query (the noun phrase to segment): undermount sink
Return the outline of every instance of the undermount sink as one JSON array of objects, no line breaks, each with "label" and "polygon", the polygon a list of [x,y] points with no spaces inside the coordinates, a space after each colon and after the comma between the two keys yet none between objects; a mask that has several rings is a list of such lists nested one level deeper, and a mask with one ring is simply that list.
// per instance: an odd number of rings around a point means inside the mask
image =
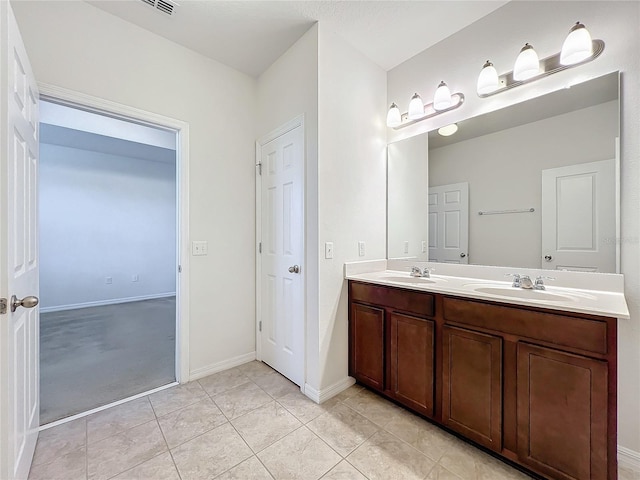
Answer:
[{"label": "undermount sink", "polygon": [[432,283],[430,284],[437,283],[433,280],[428,278],[420,277],[412,277],[408,276],[404,277],[398,276],[386,276],[382,278],[387,281],[394,282],[413,284],[417,284],[422,283],[427,284]]},{"label": "undermount sink", "polygon": [[567,295],[563,294],[552,293],[545,290],[525,289],[509,287],[492,286],[488,286],[470,286],[471,289],[479,293],[484,293],[499,296],[524,299],[527,300],[536,300],[552,302],[574,302],[579,299],[574,295],[568,294]]}]

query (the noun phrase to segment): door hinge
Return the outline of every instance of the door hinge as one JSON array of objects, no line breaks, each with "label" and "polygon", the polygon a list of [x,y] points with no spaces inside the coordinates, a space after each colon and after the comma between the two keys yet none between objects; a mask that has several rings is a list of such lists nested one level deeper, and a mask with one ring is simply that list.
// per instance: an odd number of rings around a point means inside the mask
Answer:
[{"label": "door hinge", "polygon": [[262,163],[260,162],[256,164],[256,165],[258,169],[258,174],[261,175],[262,175]]},{"label": "door hinge", "polygon": [[6,314],[7,312],[7,299],[5,298],[0,298],[0,314]]},{"label": "door hinge", "polygon": [[259,330],[261,333],[262,329],[262,321],[259,321]]},{"label": "door hinge", "polygon": [[262,242],[259,242],[259,253],[262,253]]},{"label": "door hinge", "polygon": [[180,265],[178,265],[178,273],[182,273],[182,266]]}]

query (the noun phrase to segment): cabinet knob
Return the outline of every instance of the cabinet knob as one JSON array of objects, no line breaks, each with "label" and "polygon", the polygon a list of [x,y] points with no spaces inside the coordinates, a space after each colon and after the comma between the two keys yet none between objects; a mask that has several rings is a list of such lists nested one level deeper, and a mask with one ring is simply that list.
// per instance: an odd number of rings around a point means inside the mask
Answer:
[{"label": "cabinet knob", "polygon": [[467,257],[466,256],[466,253],[460,253],[460,257],[463,258]]}]

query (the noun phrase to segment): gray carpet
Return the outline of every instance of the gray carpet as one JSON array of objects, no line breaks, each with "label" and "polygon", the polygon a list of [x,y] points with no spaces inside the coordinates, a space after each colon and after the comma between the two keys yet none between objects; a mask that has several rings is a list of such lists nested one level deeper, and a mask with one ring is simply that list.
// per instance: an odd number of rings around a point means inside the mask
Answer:
[{"label": "gray carpet", "polygon": [[45,313],[40,315],[40,423],[44,424],[107,404],[175,381],[175,297],[164,298],[82,309]]}]

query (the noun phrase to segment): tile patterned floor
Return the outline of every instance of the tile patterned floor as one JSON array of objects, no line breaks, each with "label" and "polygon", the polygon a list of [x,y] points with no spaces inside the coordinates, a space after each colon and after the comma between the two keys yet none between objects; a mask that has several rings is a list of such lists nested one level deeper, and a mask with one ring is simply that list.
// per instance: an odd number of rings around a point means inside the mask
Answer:
[{"label": "tile patterned floor", "polygon": [[[274,480],[367,480],[419,479],[434,480],[523,480],[529,477],[463,442],[416,416],[358,386],[354,386],[319,406],[300,393],[299,388],[262,363],[252,362],[188,384],[177,386],[125,404],[41,432],[29,479],[64,480],[198,480],[203,479]],[[620,480],[640,480],[635,474],[620,470]]]}]

